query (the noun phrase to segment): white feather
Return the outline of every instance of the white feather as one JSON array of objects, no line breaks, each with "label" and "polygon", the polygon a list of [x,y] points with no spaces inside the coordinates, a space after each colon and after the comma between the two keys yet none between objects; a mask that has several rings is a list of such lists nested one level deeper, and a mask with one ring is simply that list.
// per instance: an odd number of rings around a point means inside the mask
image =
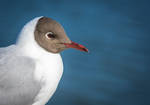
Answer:
[{"label": "white feather", "polygon": [[38,95],[36,96],[35,101],[36,102],[31,105],[45,105],[48,101],[55,91],[62,75],[63,71],[63,63],[60,54],[56,54],[50,53],[45,50],[38,45],[34,38],[34,33],[35,27],[38,21],[41,17],[37,17],[25,25],[21,32],[17,42],[17,45],[21,51],[24,56],[26,56],[30,57],[34,59],[36,63],[36,69],[34,73],[35,74],[34,76],[35,80],[39,81],[42,85],[42,87]]}]

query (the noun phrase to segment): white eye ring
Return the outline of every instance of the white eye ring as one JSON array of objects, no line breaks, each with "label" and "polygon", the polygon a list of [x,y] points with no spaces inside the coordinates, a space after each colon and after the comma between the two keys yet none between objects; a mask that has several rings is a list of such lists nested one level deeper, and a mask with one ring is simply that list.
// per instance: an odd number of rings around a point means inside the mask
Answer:
[{"label": "white eye ring", "polygon": [[55,38],[55,36],[52,32],[48,32],[45,34],[46,38],[51,39],[51,38]]}]

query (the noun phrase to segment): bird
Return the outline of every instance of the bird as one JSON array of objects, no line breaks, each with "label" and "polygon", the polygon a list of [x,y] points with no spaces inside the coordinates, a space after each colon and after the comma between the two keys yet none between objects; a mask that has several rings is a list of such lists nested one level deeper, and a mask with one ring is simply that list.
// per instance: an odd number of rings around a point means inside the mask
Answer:
[{"label": "bird", "polygon": [[63,62],[60,53],[65,50],[69,48],[74,48],[81,51],[88,52],[88,49],[82,45],[71,41],[64,30],[63,26],[60,23],[53,19],[45,16],[39,16],[41,17],[36,17],[34,18],[23,26],[22,30],[21,30],[15,43],[6,47],[1,47],[0,50],[0,105],[45,105],[50,99],[56,90],[60,80],[63,73]]}]

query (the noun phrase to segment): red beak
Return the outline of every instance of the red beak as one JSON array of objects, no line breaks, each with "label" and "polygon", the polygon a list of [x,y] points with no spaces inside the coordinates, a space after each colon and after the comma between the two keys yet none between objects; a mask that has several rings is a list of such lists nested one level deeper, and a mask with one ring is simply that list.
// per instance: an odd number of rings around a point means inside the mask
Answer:
[{"label": "red beak", "polygon": [[64,46],[65,44],[67,48],[74,48],[81,51],[88,52],[88,49],[82,45],[76,43],[71,41],[71,43],[64,43]]}]

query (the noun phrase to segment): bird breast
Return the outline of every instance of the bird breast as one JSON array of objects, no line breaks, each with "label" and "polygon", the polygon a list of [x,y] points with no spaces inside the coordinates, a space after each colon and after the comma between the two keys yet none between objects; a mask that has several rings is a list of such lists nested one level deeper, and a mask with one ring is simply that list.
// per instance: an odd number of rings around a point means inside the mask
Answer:
[{"label": "bird breast", "polygon": [[52,55],[54,56],[49,55],[41,58],[42,59],[36,60],[36,67],[34,75],[36,81],[37,80],[41,85],[41,89],[39,93],[36,97],[35,99],[35,103],[32,105],[45,105],[51,97],[55,91],[62,75],[63,71],[63,65],[61,57],[58,53],[57,55]]}]

